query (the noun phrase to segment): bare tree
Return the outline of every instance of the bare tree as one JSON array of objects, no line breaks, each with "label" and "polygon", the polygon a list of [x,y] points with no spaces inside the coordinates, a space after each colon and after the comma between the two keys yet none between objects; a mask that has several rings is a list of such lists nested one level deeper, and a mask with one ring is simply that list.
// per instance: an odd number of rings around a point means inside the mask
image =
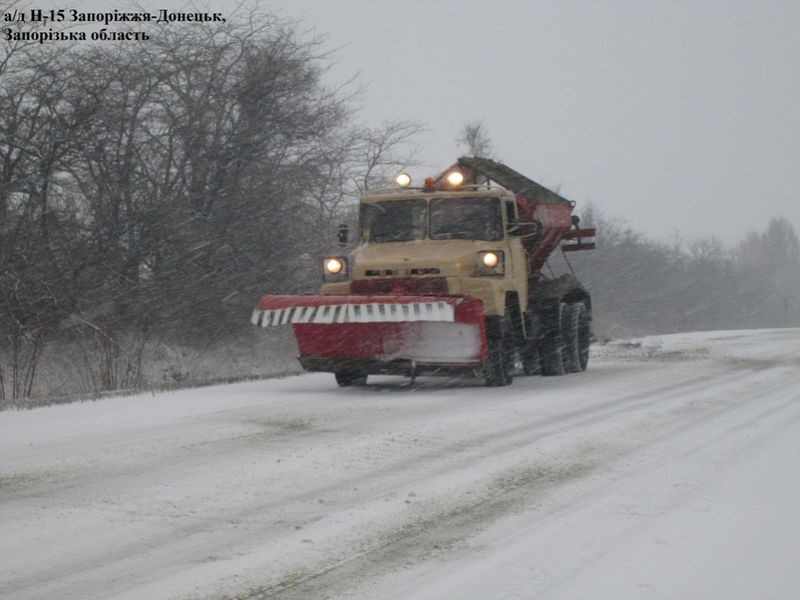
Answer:
[{"label": "bare tree", "polygon": [[96,110],[87,88],[77,89],[71,82],[82,72],[76,52],[44,47],[28,47],[15,58],[15,69],[6,72],[0,92],[0,250],[0,349],[0,367],[11,375],[3,378],[9,387],[11,397],[29,396],[32,392],[38,362],[44,347],[68,317],[76,302],[76,280],[84,265],[84,239],[80,236],[73,205],[67,204],[60,176],[69,169],[75,148],[82,144],[84,133]]},{"label": "bare tree", "polygon": [[329,60],[320,39],[301,34],[294,25],[252,5],[242,5],[224,22],[197,23],[190,27],[150,26],[148,44],[46,44],[5,46],[0,59],[0,396],[31,395],[39,361],[49,343],[67,344],[85,357],[87,376],[99,390],[139,384],[142,354],[148,342],[168,339],[190,342],[235,335],[246,326],[253,300],[266,291],[299,291],[314,283],[308,268],[331,240],[335,224],[354,204],[354,197],[414,162],[414,136],[424,128],[414,120],[387,121],[375,129],[355,125],[352,98],[347,89],[326,86],[322,79]]},{"label": "bare tree", "polygon": [[415,120],[389,120],[374,128],[363,128],[357,134],[355,167],[359,172],[356,182],[356,187],[361,194],[377,184],[381,184],[391,180],[399,172],[415,164],[419,148],[414,139],[427,130],[425,124]]},{"label": "bare tree", "polygon": [[295,257],[318,244],[321,222],[332,217],[341,201],[343,174],[351,179],[352,147],[342,143],[351,133],[348,95],[322,85],[326,58],[318,39],[301,37],[293,26],[256,9],[240,8],[235,19],[188,28],[152,28],[148,45],[29,46],[16,49],[0,80],[0,370],[1,394],[30,395],[41,350],[56,336],[72,332],[73,340],[102,366],[93,377],[103,389],[137,382],[142,346],[156,327],[184,338],[227,334],[247,325],[245,316],[257,294],[298,277]]},{"label": "bare tree", "polygon": [[759,315],[764,326],[784,326],[800,324],[800,245],[800,241],[791,223],[784,217],[772,218],[763,233],[750,232],[737,248],[737,260],[747,272],[748,291],[753,299],[754,313]]},{"label": "bare tree", "polygon": [[456,142],[463,148],[467,155],[476,157],[489,158],[494,158],[492,143],[485,125],[482,120],[476,120],[472,121],[468,121],[463,125],[460,135],[456,138]]},{"label": "bare tree", "polygon": [[320,83],[326,54],[320,52],[319,39],[301,39],[292,25],[253,10],[223,25],[173,32],[159,39],[167,73],[163,87],[163,108],[167,129],[181,158],[179,168],[183,189],[166,211],[181,228],[163,227],[151,274],[159,290],[168,291],[172,305],[160,309],[163,314],[197,315],[197,307],[188,291],[200,283],[203,288],[207,331],[228,330],[242,322],[240,317],[258,293],[266,289],[280,289],[297,276],[291,259],[315,247],[319,229],[320,203],[336,199],[321,190],[320,178],[338,154],[338,141],[350,115],[346,97]]}]

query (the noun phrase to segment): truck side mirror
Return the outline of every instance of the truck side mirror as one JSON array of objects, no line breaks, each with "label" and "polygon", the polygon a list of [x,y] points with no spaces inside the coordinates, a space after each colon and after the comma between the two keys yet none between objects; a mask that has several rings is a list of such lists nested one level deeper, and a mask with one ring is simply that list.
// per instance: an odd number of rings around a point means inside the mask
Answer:
[{"label": "truck side mirror", "polygon": [[337,244],[340,246],[346,246],[349,241],[349,229],[347,224],[341,224],[338,226],[337,239]]}]

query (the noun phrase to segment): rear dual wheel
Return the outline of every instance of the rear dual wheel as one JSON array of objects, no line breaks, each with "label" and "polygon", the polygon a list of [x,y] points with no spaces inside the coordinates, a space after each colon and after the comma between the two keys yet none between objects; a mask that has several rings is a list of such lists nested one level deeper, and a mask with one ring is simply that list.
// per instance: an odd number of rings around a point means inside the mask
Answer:
[{"label": "rear dual wheel", "polygon": [[590,318],[587,306],[584,302],[574,302],[555,305],[543,314],[544,327],[539,342],[539,353],[541,374],[547,376],[556,376],[584,371],[588,366],[590,334]]},{"label": "rear dual wheel", "polygon": [[590,334],[590,322],[587,307],[582,301],[566,305],[562,313],[562,361],[565,373],[575,373],[585,371],[588,366]]},{"label": "rear dual wheel", "polygon": [[526,375],[540,375],[542,372],[539,348],[535,339],[526,340],[524,348],[521,353],[523,372]]}]

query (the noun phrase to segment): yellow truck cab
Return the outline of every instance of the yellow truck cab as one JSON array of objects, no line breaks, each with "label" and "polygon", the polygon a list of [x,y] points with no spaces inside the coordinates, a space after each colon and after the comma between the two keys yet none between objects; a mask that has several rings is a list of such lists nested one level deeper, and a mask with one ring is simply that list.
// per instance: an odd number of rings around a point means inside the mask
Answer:
[{"label": "yellow truck cab", "polygon": [[501,316],[505,315],[507,294],[512,293],[527,299],[527,255],[518,236],[511,232],[518,222],[515,195],[499,187],[474,186],[459,191],[424,192],[418,190],[363,196],[360,203],[359,244],[348,258],[349,273],[341,274],[342,281],[335,281],[335,274],[326,273],[327,282],[322,287],[322,294],[379,293],[432,293],[438,295],[469,295],[482,301],[486,315]]}]

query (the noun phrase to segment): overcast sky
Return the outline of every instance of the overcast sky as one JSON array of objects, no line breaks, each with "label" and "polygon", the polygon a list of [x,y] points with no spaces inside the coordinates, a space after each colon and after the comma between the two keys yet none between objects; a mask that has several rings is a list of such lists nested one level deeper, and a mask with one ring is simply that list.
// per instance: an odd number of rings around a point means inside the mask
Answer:
[{"label": "overcast sky", "polygon": [[[731,243],[753,229],[763,230],[772,216],[785,215],[800,231],[800,1],[694,1],[394,0],[288,0],[276,3],[262,3],[327,35],[329,49],[337,48],[335,65],[328,76],[331,83],[341,83],[357,73],[366,89],[362,97],[362,119],[374,125],[385,119],[409,118],[425,122],[430,130],[419,138],[420,158],[430,167],[411,173],[418,179],[452,163],[460,152],[455,140],[464,121],[481,119],[488,129],[497,157],[521,172],[583,205],[590,200],[610,214],[625,217],[634,229],[665,240],[678,231],[688,238],[713,234]],[[184,3],[165,0],[142,4],[170,8]],[[211,4],[217,9],[228,10],[236,3],[226,0]],[[82,6],[104,6],[101,0],[88,0]]]},{"label": "overcast sky", "polygon": [[330,47],[342,46],[332,76],[342,80],[357,71],[368,86],[364,99],[364,116],[371,121],[398,117],[424,120],[431,130],[420,138],[423,159],[435,169],[452,163],[459,153],[455,140],[465,120],[482,119],[489,130],[497,156],[511,166],[583,205],[590,200],[609,212],[627,218],[631,227],[664,239],[678,230],[688,237],[713,233],[727,241],[736,241],[751,229],[765,227],[770,217],[784,214],[800,231],[800,2],[692,1],[476,1],[404,2],[296,0],[279,5],[285,14],[299,17],[328,35]]}]

